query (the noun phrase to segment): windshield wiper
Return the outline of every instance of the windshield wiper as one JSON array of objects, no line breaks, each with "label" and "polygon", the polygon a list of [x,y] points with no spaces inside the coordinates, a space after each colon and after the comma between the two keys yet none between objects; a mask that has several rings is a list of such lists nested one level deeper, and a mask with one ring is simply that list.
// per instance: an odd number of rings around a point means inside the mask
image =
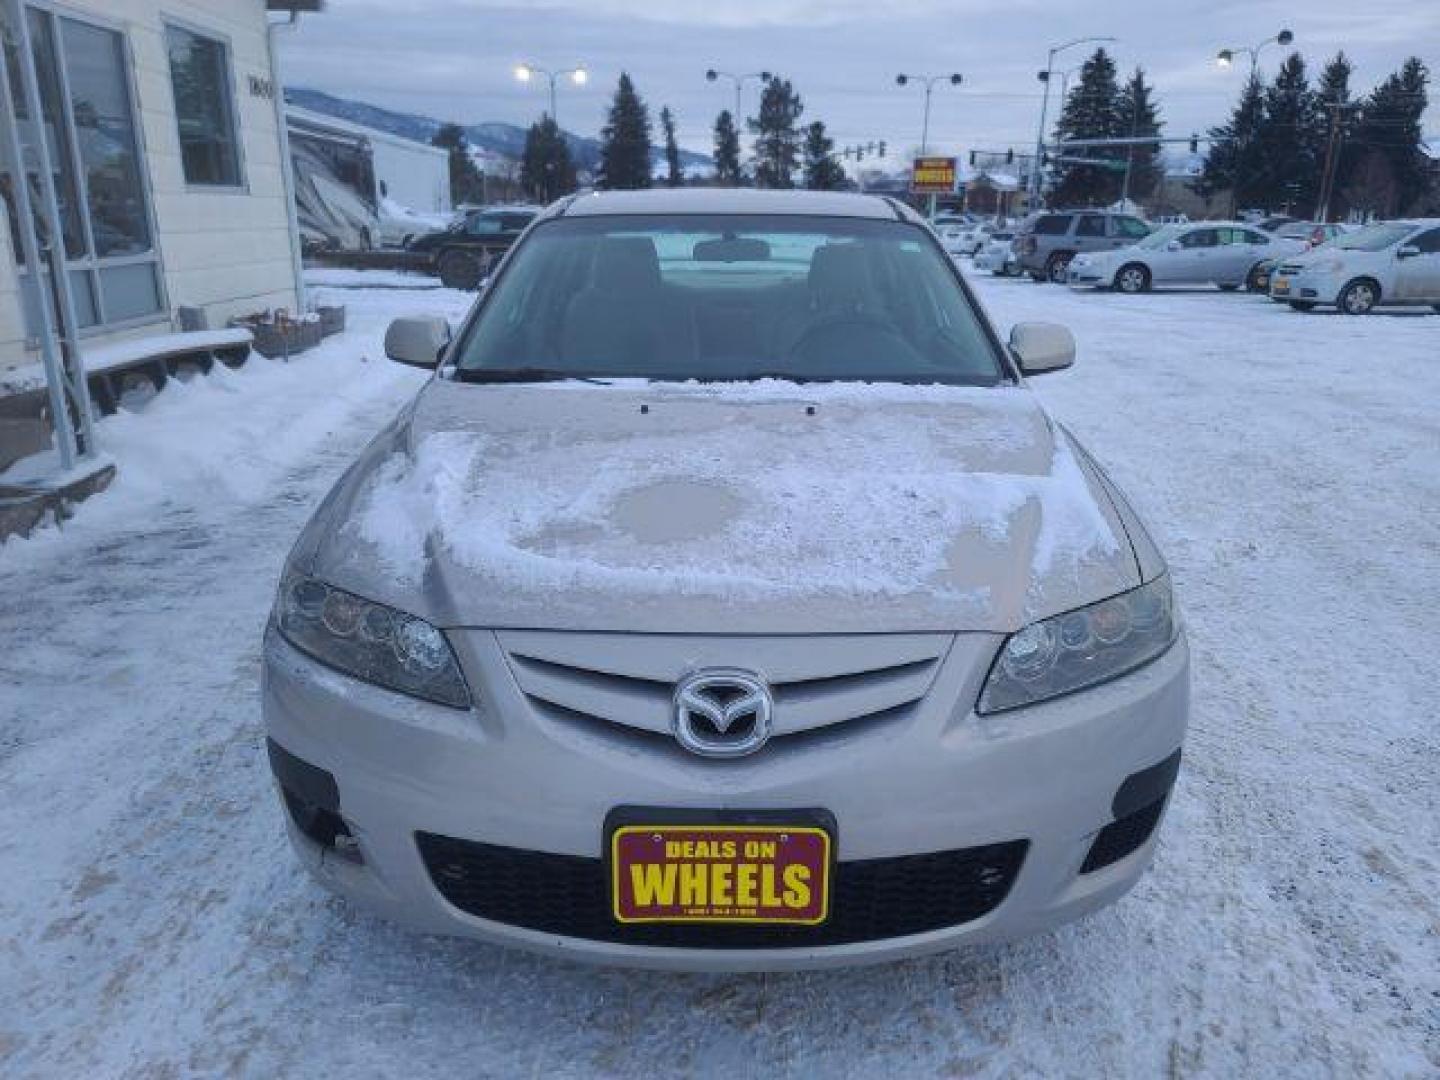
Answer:
[{"label": "windshield wiper", "polygon": [[609,381],[557,370],[533,367],[498,369],[456,369],[455,376],[458,381],[469,383],[532,383],[566,381],[580,381],[597,385],[609,385]]},{"label": "windshield wiper", "polygon": [[766,380],[784,381],[801,384],[836,381],[833,377],[808,376],[782,371],[758,371],[732,375],[697,376],[695,381],[702,383],[735,382],[756,382]]}]

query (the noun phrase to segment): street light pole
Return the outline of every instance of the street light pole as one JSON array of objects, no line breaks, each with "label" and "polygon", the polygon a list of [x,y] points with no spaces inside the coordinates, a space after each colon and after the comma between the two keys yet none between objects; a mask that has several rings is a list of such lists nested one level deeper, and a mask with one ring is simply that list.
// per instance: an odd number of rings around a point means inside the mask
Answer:
[{"label": "street light pole", "polygon": [[1046,69],[1036,74],[1038,78],[1044,85],[1035,152],[1030,180],[1032,204],[1038,202],[1041,192],[1042,162],[1050,83],[1054,74],[1054,61],[1057,55],[1075,46],[1088,43],[1116,42],[1116,38],[1112,36],[1090,36],[1076,39],[1051,48],[1048,52]]},{"label": "street light pole", "polygon": [[925,91],[924,108],[920,153],[923,157],[928,151],[928,129],[932,94],[936,83],[946,81],[953,86],[959,86],[963,81],[962,75],[955,73],[931,76],[901,73],[896,76],[896,84],[903,87],[913,80],[923,83]]},{"label": "street light pole", "polygon": [[742,89],[745,82],[752,79],[756,79],[763,83],[768,83],[773,76],[769,71],[740,74],[734,74],[713,69],[707,69],[705,76],[708,82],[714,82],[722,78],[730,80],[734,86],[735,102],[734,118],[737,128],[742,122]]},{"label": "street light pole", "polygon": [[[1250,84],[1256,83],[1258,76],[1258,61],[1261,50],[1270,45],[1277,44],[1283,47],[1294,41],[1294,33],[1288,29],[1282,29],[1279,33],[1251,46],[1241,46],[1221,49],[1216,56],[1216,64],[1222,68],[1229,68],[1233,63],[1235,54],[1240,52],[1247,53],[1250,58]],[[1236,215],[1238,204],[1238,173],[1231,185],[1231,218]],[[1257,110],[1250,134],[1251,140],[1257,136],[1260,118]]]},{"label": "street light pole", "polygon": [[527,83],[536,75],[544,76],[548,81],[549,103],[549,117],[558,125],[556,98],[557,81],[567,75],[576,86],[582,86],[588,81],[588,71],[583,65],[554,71],[525,62],[517,65],[514,73],[518,81]]},{"label": "street light pole", "polygon": [[[959,86],[963,81],[963,76],[958,73],[931,76],[902,73],[896,76],[896,84],[903,87],[913,80],[923,83],[925,91],[920,156],[925,156],[928,150],[928,130],[932,95],[935,84],[946,80],[951,86]],[[928,215],[933,218],[936,210],[936,194],[929,195]]]}]

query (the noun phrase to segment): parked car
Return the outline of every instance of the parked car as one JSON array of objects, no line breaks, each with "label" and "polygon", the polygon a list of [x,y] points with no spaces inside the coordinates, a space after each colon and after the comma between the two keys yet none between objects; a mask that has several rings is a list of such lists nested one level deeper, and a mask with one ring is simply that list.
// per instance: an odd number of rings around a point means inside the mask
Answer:
[{"label": "parked car", "polygon": [[1129,504],[1072,435],[1050,417],[1026,380],[1072,363],[1075,341],[1062,326],[1023,322],[1002,340],[921,217],[877,196],[694,188],[602,193],[558,202],[524,235],[454,336],[442,318],[400,318],[385,335],[391,358],[437,372],[330,492],[287,560],[264,645],[262,701],[269,756],[293,844],[305,868],[348,898],[418,927],[610,964],[731,971],[870,963],[1040,930],[1115,901],[1144,873],[1178,768],[1188,712],[1188,653],[1163,559]]},{"label": "parked car", "polygon": [[[1275,230],[1274,235],[1282,240],[1301,244],[1300,251],[1312,249],[1350,231],[1348,226],[1336,223],[1298,222],[1285,223]],[[1281,252],[1257,264],[1252,270],[1246,281],[1247,290],[1253,292],[1268,293],[1271,275],[1277,261],[1293,252]]]},{"label": "parked car", "polygon": [[1008,276],[1020,273],[1018,261],[1013,248],[1013,243],[1016,233],[1006,228],[992,232],[984,245],[974,258],[974,266],[977,270],[986,271],[999,276]]},{"label": "parked car", "polygon": [[378,236],[380,246],[390,248],[408,248],[417,238],[431,233],[448,229],[457,219],[453,212],[420,212],[386,197],[379,199],[377,210],[379,231]]},{"label": "parked car", "polygon": [[1114,251],[1078,256],[1070,263],[1068,281],[1073,287],[1112,288],[1125,293],[1142,293],[1154,286],[1213,284],[1228,292],[1245,284],[1261,261],[1276,252],[1290,253],[1301,248],[1304,242],[1284,240],[1240,222],[1206,222],[1164,227],[1132,246]]},{"label": "parked car", "polygon": [[961,254],[960,245],[974,224],[974,219],[968,214],[937,214],[931,221],[931,225],[940,239],[943,247],[950,254]]},{"label": "parked car", "polygon": [[1300,256],[1282,261],[1270,284],[1270,297],[1286,301],[1297,310],[1308,311],[1320,305],[1333,306],[1348,314],[1364,314],[1381,305],[1430,305],[1440,312],[1440,218],[1389,221],[1346,234]]},{"label": "parked car", "polygon": [[1021,268],[1037,281],[1066,282],[1069,262],[1077,254],[1120,248],[1132,244],[1148,235],[1151,230],[1144,221],[1131,215],[1104,211],[1062,211],[1041,213],[1021,231],[1014,244]]},{"label": "parked car", "polygon": [[407,250],[426,254],[431,269],[448,288],[476,289],[500,256],[504,254],[540,211],[537,207],[514,206],[470,210],[446,228],[417,237],[410,242]]}]

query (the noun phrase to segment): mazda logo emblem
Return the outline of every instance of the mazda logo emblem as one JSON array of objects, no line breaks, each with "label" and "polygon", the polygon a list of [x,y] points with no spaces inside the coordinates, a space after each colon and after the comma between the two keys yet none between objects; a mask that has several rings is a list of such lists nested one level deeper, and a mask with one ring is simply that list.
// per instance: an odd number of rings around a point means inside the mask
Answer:
[{"label": "mazda logo emblem", "polygon": [[706,669],[688,675],[675,686],[672,730],[679,744],[695,754],[711,757],[737,757],[756,752],[769,739],[772,728],[773,701],[768,685],[758,676],[749,672],[730,669]]}]

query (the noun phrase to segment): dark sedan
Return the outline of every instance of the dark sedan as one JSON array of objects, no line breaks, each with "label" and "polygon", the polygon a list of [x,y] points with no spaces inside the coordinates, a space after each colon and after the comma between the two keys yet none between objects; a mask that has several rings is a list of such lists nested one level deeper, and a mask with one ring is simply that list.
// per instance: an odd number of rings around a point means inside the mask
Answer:
[{"label": "dark sedan", "polygon": [[491,266],[513,243],[538,213],[538,209],[530,207],[497,207],[470,211],[446,229],[417,237],[408,246],[410,251],[427,254],[431,269],[447,287],[471,290],[478,288]]}]

